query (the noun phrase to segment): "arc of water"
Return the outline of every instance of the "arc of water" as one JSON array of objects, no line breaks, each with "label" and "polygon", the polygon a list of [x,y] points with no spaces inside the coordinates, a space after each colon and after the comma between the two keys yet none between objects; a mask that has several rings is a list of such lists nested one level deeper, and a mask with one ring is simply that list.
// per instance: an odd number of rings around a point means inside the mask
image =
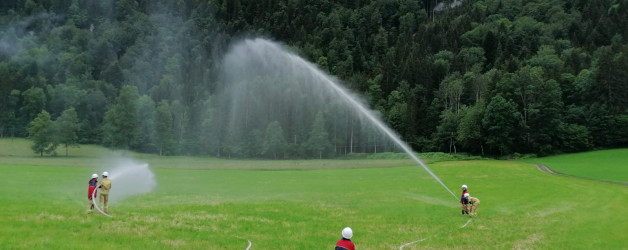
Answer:
[{"label": "arc of water", "polygon": [[289,53],[289,55],[293,61],[310,68],[318,78],[323,80],[327,84],[338,94],[345,98],[348,102],[376,126],[379,130],[383,132],[388,136],[399,146],[417,163],[439,183],[457,200],[457,197],[440,179],[439,177],[435,175],[427,165],[420,160],[407,144],[400,139],[395,133],[378,119],[362,104],[354,98],[345,90],[327,77],[318,69],[312,66],[305,60],[295,55]]}]

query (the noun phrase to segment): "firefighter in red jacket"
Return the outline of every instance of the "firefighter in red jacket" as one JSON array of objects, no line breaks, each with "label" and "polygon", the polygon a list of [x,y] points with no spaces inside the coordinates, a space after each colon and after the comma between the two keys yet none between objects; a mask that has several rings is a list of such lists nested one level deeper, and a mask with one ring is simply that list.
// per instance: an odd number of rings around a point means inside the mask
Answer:
[{"label": "firefighter in red jacket", "polygon": [[98,193],[94,192],[96,189],[98,181],[98,175],[96,174],[94,174],[90,177],[93,177],[89,180],[88,185],[88,203],[87,212],[88,214],[93,212],[94,206],[94,202],[92,198],[92,193],[96,198],[97,194]]},{"label": "firefighter in red jacket", "polygon": [[352,238],[353,234],[352,229],[349,227],[345,227],[342,231],[342,239],[341,239],[336,243],[335,250],[355,250],[355,247],[353,243],[350,239]]},{"label": "firefighter in red jacket", "polygon": [[462,195],[460,201],[460,202],[462,205],[462,214],[469,214],[468,204],[468,200],[466,196],[465,198],[465,194],[468,194],[467,187],[467,185],[462,185]]}]

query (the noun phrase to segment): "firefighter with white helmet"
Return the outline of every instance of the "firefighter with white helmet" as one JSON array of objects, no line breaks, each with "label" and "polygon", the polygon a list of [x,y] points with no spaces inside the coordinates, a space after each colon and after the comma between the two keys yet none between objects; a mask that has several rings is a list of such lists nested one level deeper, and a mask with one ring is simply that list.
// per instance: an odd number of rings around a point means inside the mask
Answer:
[{"label": "firefighter with white helmet", "polygon": [[91,178],[88,183],[88,200],[87,213],[89,214],[93,212],[94,206],[94,202],[92,198],[92,194],[94,194],[94,198],[97,194],[93,191],[96,189],[98,181],[98,175],[96,174],[92,174]]},{"label": "firefighter with white helmet", "polygon": [[107,213],[108,211],[108,204],[109,192],[111,188],[111,181],[108,177],[109,173],[105,171],[105,172],[102,173],[103,180],[102,178],[101,184],[99,187],[101,195],[100,196],[100,204],[104,212]]},{"label": "firefighter with white helmet", "polygon": [[345,227],[342,231],[342,237],[337,243],[335,247],[335,250],[355,250],[355,247],[353,243],[350,239],[352,238],[353,234],[352,229],[349,227]]},{"label": "firefighter with white helmet", "polygon": [[462,203],[461,211],[462,209],[462,214],[468,214],[468,200],[465,196],[465,194],[468,194],[467,187],[468,186],[463,184],[461,188],[462,188],[462,193],[460,201],[461,205]]}]

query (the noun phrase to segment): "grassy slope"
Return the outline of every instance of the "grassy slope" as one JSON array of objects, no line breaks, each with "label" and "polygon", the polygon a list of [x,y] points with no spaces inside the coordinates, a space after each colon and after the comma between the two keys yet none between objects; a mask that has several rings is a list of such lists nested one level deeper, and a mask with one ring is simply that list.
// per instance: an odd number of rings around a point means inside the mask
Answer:
[{"label": "grassy slope", "polygon": [[590,178],[623,182],[628,184],[628,148],[624,149],[619,149],[596,151],[580,153],[560,155],[542,158],[528,159],[524,160],[527,162],[544,164],[553,170],[559,172],[576,176]]},{"label": "grassy slope", "polygon": [[[628,189],[621,186],[547,175],[524,163],[505,161],[470,161],[434,163],[429,166],[450,187],[457,187],[464,183],[469,185],[471,194],[483,200],[478,215],[465,229],[458,228],[469,219],[460,215],[456,199],[417,166],[385,168],[292,170],[280,171],[170,168],[154,167],[159,185],[153,193],[128,199],[111,206],[112,219],[98,215],[85,215],[85,183],[91,171],[88,166],[56,166],[57,158],[51,159],[43,166],[4,163],[7,157],[0,157],[0,204],[4,205],[0,218],[0,245],[26,249],[38,248],[55,249],[84,249],[92,246],[120,249],[144,248],[165,249],[175,248],[192,249],[245,249],[248,243],[239,236],[253,241],[253,249],[330,249],[345,225],[354,228],[354,241],[359,249],[398,249],[400,245],[424,238],[428,239],[403,249],[436,248],[521,248],[618,249],[628,244],[624,234],[628,220],[623,212],[628,204]],[[351,168],[362,163],[354,161],[311,161],[311,165],[324,164]],[[293,168],[291,161],[273,162],[281,168]]]}]

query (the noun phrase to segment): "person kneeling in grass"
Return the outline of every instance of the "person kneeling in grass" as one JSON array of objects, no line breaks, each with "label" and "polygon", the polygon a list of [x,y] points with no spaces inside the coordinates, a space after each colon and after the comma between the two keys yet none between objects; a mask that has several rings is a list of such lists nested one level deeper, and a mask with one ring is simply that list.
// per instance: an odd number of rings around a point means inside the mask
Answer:
[{"label": "person kneeling in grass", "polygon": [[477,216],[477,209],[480,204],[480,200],[478,198],[474,197],[471,197],[468,193],[464,195],[467,197],[469,204],[469,209],[468,207],[469,213],[469,215],[473,217]]}]

